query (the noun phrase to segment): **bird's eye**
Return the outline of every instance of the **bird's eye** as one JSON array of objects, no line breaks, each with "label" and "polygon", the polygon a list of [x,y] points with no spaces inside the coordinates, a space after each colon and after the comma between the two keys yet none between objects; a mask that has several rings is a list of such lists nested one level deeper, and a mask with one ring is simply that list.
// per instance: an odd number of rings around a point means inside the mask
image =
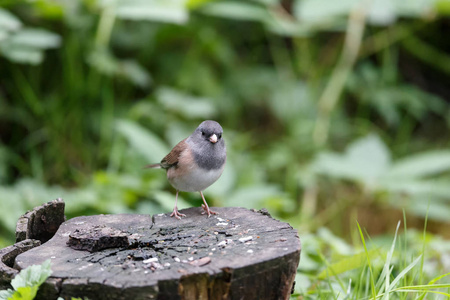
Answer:
[{"label": "bird's eye", "polygon": [[204,131],[201,132],[203,137],[204,135],[205,137],[205,132]]},{"label": "bird's eye", "polygon": [[218,137],[219,140],[222,136],[222,134],[220,133],[217,135]]}]

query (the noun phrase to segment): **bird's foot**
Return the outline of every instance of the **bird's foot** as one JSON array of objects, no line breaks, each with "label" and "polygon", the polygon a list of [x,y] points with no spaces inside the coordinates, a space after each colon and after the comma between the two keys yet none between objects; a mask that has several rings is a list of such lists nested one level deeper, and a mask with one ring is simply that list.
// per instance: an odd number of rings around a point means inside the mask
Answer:
[{"label": "bird's foot", "polygon": [[214,211],[210,210],[208,206],[204,204],[202,204],[202,208],[205,210],[201,213],[203,214],[207,213],[208,215],[208,219],[211,215],[212,214],[217,215],[218,213]]},{"label": "bird's foot", "polygon": [[175,206],[172,213],[171,213],[170,217],[174,217],[179,220],[182,218],[180,217],[186,217],[186,215],[179,212],[177,207]]}]

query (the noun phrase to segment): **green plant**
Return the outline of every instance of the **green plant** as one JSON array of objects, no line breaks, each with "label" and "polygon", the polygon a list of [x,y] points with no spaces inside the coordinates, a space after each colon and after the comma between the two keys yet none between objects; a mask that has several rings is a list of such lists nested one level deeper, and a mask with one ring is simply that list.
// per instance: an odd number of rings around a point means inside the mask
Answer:
[{"label": "green plant", "polygon": [[[362,191],[379,197],[388,201],[394,206],[406,209],[410,212],[424,217],[427,211],[431,219],[446,221],[450,213],[450,180],[448,176],[450,169],[450,151],[444,150],[437,150],[411,155],[407,157],[393,161],[392,156],[387,147],[377,135],[370,135],[359,139],[349,145],[344,154],[325,152],[319,153],[313,164],[313,168],[317,174],[354,182],[361,186]],[[430,209],[426,210],[429,202],[431,203]]]},{"label": "green plant", "polygon": [[27,63],[35,65],[42,63],[45,50],[59,47],[61,43],[61,38],[56,34],[41,28],[24,28],[23,24],[20,20],[7,10],[0,8],[0,54],[11,61],[17,63]]},{"label": "green plant", "polygon": [[34,299],[40,286],[52,273],[51,268],[51,260],[47,260],[41,265],[33,265],[22,270],[12,279],[11,283],[12,289],[5,290],[0,292],[0,299],[5,300],[9,299],[13,300],[20,299],[26,300],[30,300]]},{"label": "green plant", "polygon": [[[429,232],[443,231],[448,222],[449,140],[449,43],[443,37],[448,31],[449,3],[441,0],[405,1],[369,1],[348,0],[332,3],[326,0],[169,1],[118,0],[24,1],[0,1],[0,212],[0,246],[13,243],[15,222],[26,210],[57,197],[66,199],[68,216],[102,213],[157,213],[170,211],[174,195],[162,172],[143,170],[144,165],[156,162],[175,144],[205,119],[216,119],[223,125],[229,154],[227,168],[220,180],[207,191],[214,205],[243,205],[253,208],[267,207],[273,216],[287,220],[300,230],[305,250],[311,244],[327,248],[323,235],[341,238],[332,248],[337,256],[345,256],[335,247],[358,251],[359,263],[364,255],[353,237],[354,248],[344,242],[351,239],[347,229],[362,209],[369,207],[369,216],[376,220],[375,225],[389,223],[390,218],[376,210],[387,207],[399,214],[404,208],[416,224],[422,220],[429,202],[429,218],[437,224]],[[365,290],[368,270],[351,277],[353,285]],[[195,195],[183,194],[181,206],[199,205],[201,200]],[[326,289],[338,287],[344,292],[346,285],[328,278]],[[314,264],[306,257],[300,265],[322,268],[321,262]],[[339,259],[326,252],[323,256],[333,263]],[[429,280],[447,271],[434,269]],[[16,40],[24,29],[29,38]],[[325,234],[324,225],[333,228],[333,233]],[[305,236],[308,228],[318,236]],[[367,249],[372,262],[373,249]]]},{"label": "green plant", "polygon": [[[361,242],[359,246],[352,247],[325,229],[320,229],[317,235],[303,238],[302,259],[296,281],[296,291],[291,299],[445,299],[450,296],[450,285],[448,281],[449,272],[436,276],[434,274],[445,271],[447,267],[445,261],[450,242],[426,234],[426,228],[422,234],[413,230],[407,230],[405,224],[403,234],[399,235],[400,222],[399,221],[393,240],[387,237],[372,239],[365,234],[358,223],[355,232],[359,237]],[[438,252],[432,248],[440,244]]]}]

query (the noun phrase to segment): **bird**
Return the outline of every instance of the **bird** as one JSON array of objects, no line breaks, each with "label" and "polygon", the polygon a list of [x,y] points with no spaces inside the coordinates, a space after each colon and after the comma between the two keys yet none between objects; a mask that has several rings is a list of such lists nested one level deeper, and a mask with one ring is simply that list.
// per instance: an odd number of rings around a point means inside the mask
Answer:
[{"label": "bird", "polygon": [[203,201],[202,207],[209,218],[213,214],[218,214],[210,209],[202,192],[219,179],[224,169],[226,161],[226,149],[225,142],[223,138],[223,130],[221,126],[218,122],[211,120],[206,120],[201,123],[190,136],[179,142],[160,162],[146,166],[146,168],[161,168],[166,170],[167,174],[167,178],[170,183],[176,190],[175,204],[172,212],[170,216],[179,220],[186,215],[179,212],[177,205],[178,195],[180,191],[187,192],[199,192]]}]

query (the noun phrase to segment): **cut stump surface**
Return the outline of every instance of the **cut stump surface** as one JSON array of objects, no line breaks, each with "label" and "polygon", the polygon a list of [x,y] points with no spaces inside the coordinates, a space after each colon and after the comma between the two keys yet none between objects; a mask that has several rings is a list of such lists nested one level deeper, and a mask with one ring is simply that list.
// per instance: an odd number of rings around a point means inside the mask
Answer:
[{"label": "cut stump surface", "polygon": [[38,294],[40,299],[55,299],[59,297],[88,297],[92,299],[288,299],[292,289],[301,251],[300,241],[296,231],[288,224],[274,219],[263,212],[237,208],[214,208],[219,214],[208,218],[200,213],[201,208],[192,208],[181,211],[188,216],[178,221],[167,214],[156,215],[153,219],[148,215],[98,215],[73,218],[61,224],[54,237],[42,245],[18,255],[15,260],[15,268],[19,270],[51,259],[53,273]]}]

